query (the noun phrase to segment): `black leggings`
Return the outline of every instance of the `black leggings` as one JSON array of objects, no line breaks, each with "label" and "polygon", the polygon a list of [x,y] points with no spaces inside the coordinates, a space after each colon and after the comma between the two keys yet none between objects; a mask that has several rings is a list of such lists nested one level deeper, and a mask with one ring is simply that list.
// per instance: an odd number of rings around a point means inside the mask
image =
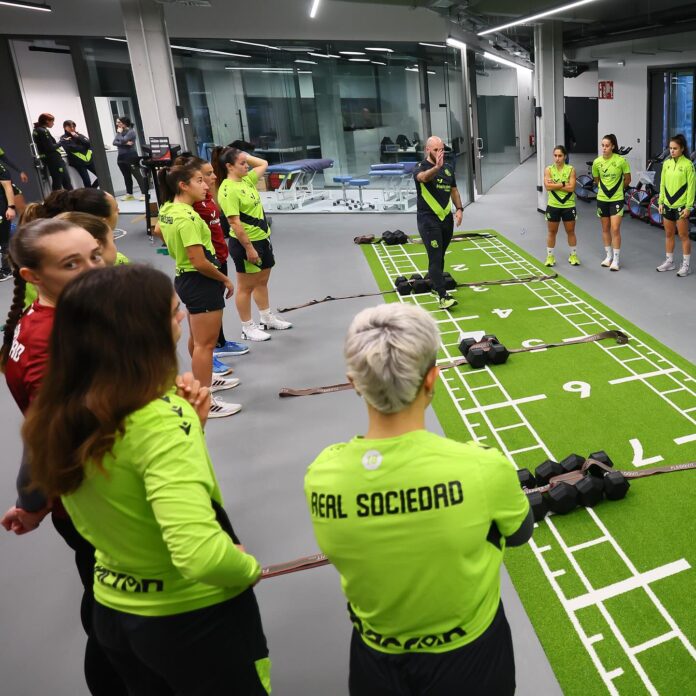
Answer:
[{"label": "black leggings", "polygon": [[51,177],[52,187],[53,191],[61,189],[72,190],[72,186],[66,165],[61,156],[56,153],[46,155],[44,161]]},{"label": "black leggings", "polygon": [[93,187],[98,188],[98,179],[95,178],[94,182],[91,182],[88,172],[91,172],[96,178],[97,174],[93,162],[88,162],[90,163],[72,164],[73,168],[77,171],[83,182],[85,188]]},{"label": "black leggings", "polygon": [[62,517],[52,514],[52,520],[55,528],[75,554],[75,563],[84,589],[81,604],[81,619],[87,638],[84,660],[85,677],[89,691],[94,696],[125,696],[128,692],[120,676],[111,663],[97,640],[93,626],[93,612],[95,604],[93,594],[95,550],[93,546],[79,534],[68,516]]},{"label": "black leggings", "polygon": [[124,178],[127,194],[132,196],[133,192],[133,176],[137,181],[142,194],[145,195],[147,191],[145,180],[141,172],[137,161],[117,161],[118,166]]},{"label": "black leggings", "polygon": [[418,230],[427,252],[429,264],[428,271],[434,287],[440,297],[444,297],[446,294],[444,278],[443,274],[444,270],[445,254],[453,236],[454,224],[453,216],[449,214],[444,221],[440,221],[435,217],[418,219]]}]

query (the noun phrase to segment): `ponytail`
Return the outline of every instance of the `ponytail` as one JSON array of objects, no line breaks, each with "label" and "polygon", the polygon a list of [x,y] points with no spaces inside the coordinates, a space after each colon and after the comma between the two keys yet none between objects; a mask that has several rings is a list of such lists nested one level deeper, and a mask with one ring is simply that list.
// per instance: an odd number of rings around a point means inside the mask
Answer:
[{"label": "ponytail", "polygon": [[225,164],[223,164],[223,160],[229,148],[221,146],[217,146],[211,150],[211,162],[215,175],[216,175],[218,188],[227,177],[227,172]]},{"label": "ponytail", "polygon": [[18,266],[14,265],[13,268],[14,288],[11,306],[3,329],[3,342],[0,351],[0,371],[4,372],[12,345],[16,328],[23,313],[26,293],[26,281],[21,277]]},{"label": "ponytail", "polygon": [[185,165],[177,165],[167,169],[163,169],[158,172],[158,179],[162,197],[165,202],[172,202],[179,193],[181,183],[187,183],[192,179],[196,172],[200,172],[200,166],[193,164],[187,164]]},{"label": "ponytail", "polygon": [[101,189],[93,188],[80,188],[72,190],[57,190],[48,195],[43,203],[33,203],[28,205],[22,217],[21,223],[27,223],[42,218],[52,218],[64,212],[77,212],[88,213],[95,216],[108,219],[111,214],[111,205],[108,194]]},{"label": "ponytail", "polygon": [[612,133],[606,135],[604,135],[602,139],[605,139],[609,141],[612,145],[612,152],[614,153],[618,153],[619,148],[616,135]]}]

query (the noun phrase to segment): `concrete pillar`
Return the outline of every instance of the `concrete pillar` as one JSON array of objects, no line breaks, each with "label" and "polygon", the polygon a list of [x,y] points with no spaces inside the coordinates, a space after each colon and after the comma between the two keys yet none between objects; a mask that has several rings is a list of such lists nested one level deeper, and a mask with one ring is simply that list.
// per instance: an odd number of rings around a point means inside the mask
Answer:
[{"label": "concrete pillar", "polygon": [[184,150],[193,144],[187,142],[179,115],[180,111],[170,46],[162,6],[151,0],[120,0],[124,25],[143,130],[146,138],[160,136],[169,137],[171,142],[181,144]]},{"label": "concrete pillar", "polygon": [[314,95],[319,131],[319,135],[322,157],[334,160],[334,168],[325,172],[327,182],[332,183],[332,176],[347,175],[359,176],[357,172],[349,171],[347,147],[343,129],[341,102],[339,81],[334,61],[323,60],[321,64],[313,68],[312,72]]},{"label": "concrete pillar", "polygon": [[543,189],[544,168],[553,162],[553,148],[558,144],[564,143],[563,57],[562,26],[561,21],[549,21],[534,27],[535,81],[535,90],[537,102],[536,132],[537,136],[537,177],[538,207],[540,211],[546,209],[547,192]]}]

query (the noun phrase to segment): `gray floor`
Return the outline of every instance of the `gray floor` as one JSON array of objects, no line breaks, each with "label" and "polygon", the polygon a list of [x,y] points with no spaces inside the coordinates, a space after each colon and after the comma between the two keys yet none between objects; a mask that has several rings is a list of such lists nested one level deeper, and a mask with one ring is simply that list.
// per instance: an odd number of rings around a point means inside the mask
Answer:
[{"label": "gray floor", "polygon": [[[345,439],[364,429],[365,417],[361,401],[350,392],[285,401],[276,397],[280,386],[308,386],[342,381],[341,343],[351,316],[374,301],[367,299],[330,303],[288,314],[297,325],[232,362],[243,385],[228,394],[244,404],[242,414],[208,424],[207,439],[231,516],[248,549],[264,563],[279,562],[316,550],[302,492],[303,471],[325,445]],[[0,641],[1,692],[24,696],[46,693],[68,696],[87,694],[80,668],[84,639],[78,619],[79,585],[67,548],[46,522],[39,531],[23,537],[0,534],[0,619],[3,629]],[[328,567],[262,582],[257,588],[274,666],[274,693],[283,696],[340,696],[346,692],[349,626],[336,573]],[[570,269],[565,262],[563,239],[559,241],[558,271],[691,360],[696,360],[690,302],[696,277],[681,279],[653,271],[663,252],[662,232],[627,218],[624,225],[623,270],[615,274],[599,267],[602,248],[592,206],[579,203],[579,252],[584,266]],[[272,280],[273,305],[293,304],[307,299],[374,288],[372,276],[359,248],[350,243],[353,235],[398,228],[415,233],[415,218],[411,215],[275,215],[274,244],[279,263]],[[492,227],[535,255],[544,256],[544,220],[536,211],[534,160],[527,162],[464,212],[464,228]],[[517,596],[504,575],[504,599],[515,639],[519,695],[561,693]],[[18,433],[20,416],[6,389],[0,389],[0,407],[4,416],[0,429],[4,453],[0,482],[8,506],[12,503],[14,475],[20,451]],[[136,224],[124,216],[120,223],[130,232],[118,245],[132,260],[145,260],[171,272],[171,260],[155,253]],[[231,310],[224,321],[230,338],[238,337],[238,320]],[[0,308],[8,307],[11,291],[10,282],[0,285]],[[431,414],[430,427],[440,430]]]}]

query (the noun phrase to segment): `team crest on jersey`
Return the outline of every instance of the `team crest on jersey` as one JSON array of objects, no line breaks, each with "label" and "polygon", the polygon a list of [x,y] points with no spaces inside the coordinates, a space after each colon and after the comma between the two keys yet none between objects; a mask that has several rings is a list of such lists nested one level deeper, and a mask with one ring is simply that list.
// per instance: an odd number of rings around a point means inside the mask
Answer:
[{"label": "team crest on jersey", "polygon": [[383,456],[379,451],[375,450],[369,450],[363,455],[362,459],[362,463],[365,469],[370,470],[376,470],[381,464],[383,460]]},{"label": "team crest on jersey", "polygon": [[446,167],[444,171],[447,176],[451,176],[451,173],[449,169],[447,168]]}]

